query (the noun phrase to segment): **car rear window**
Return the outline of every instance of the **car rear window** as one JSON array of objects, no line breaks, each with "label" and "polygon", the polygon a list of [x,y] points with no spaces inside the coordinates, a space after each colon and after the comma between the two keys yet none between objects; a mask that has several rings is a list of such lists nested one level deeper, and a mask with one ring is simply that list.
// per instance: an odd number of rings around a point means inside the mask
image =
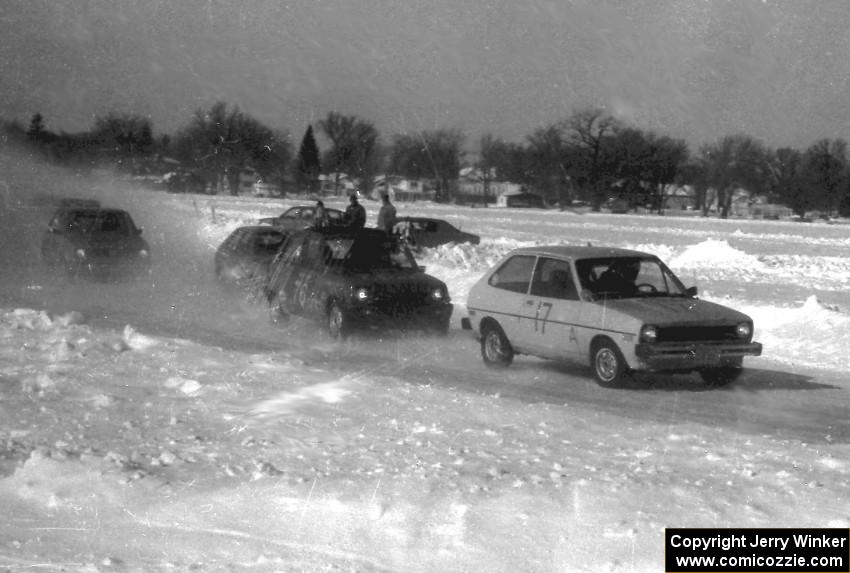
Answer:
[{"label": "car rear window", "polygon": [[525,255],[519,255],[512,257],[501,266],[496,272],[492,274],[488,282],[489,285],[500,289],[521,293],[527,293],[535,262],[535,256]]}]

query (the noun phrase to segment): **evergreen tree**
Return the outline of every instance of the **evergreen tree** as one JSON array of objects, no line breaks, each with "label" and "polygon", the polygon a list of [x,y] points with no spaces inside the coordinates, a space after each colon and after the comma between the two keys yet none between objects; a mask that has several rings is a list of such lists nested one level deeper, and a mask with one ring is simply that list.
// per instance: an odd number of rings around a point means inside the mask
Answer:
[{"label": "evergreen tree", "polygon": [[296,180],[298,187],[302,189],[307,189],[311,192],[317,192],[319,185],[318,178],[320,171],[320,167],[319,150],[313,132],[312,125],[309,125],[302,140],[298,155],[294,176]]}]

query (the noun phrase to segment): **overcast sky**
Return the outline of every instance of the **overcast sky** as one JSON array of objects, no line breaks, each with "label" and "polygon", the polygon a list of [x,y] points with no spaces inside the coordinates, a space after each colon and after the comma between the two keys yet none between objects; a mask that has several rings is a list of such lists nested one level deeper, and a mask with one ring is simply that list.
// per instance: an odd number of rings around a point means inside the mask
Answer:
[{"label": "overcast sky", "polygon": [[804,147],[822,137],[850,139],[850,2],[843,0],[681,0],[394,0],[0,0],[0,117],[28,123],[33,113],[41,112],[50,131],[82,131],[91,127],[94,116],[116,111],[150,115],[156,133],[171,133],[187,122],[193,112],[220,100],[236,106],[269,126],[289,131],[297,143],[309,123],[334,110],[373,121],[384,137],[419,129],[460,128],[474,142],[485,132],[516,141],[586,105],[600,105],[635,126],[686,139],[693,147],[730,133],[747,132],[771,145]]}]

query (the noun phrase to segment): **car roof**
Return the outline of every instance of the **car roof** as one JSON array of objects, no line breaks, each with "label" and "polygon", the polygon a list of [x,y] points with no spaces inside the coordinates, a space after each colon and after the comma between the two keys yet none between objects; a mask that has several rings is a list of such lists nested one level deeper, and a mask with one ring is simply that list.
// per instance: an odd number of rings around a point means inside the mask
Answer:
[{"label": "car roof", "polygon": [[393,237],[382,229],[372,228],[366,228],[354,229],[346,227],[336,226],[331,226],[324,228],[314,228],[297,231],[295,233],[301,233],[320,234],[326,237],[345,238],[370,237],[380,239],[389,239]]},{"label": "car roof", "polygon": [[403,221],[420,222],[418,221],[424,222],[433,221],[442,222],[446,222],[442,219],[428,217],[404,216],[395,218],[396,222]]},{"label": "car roof", "polygon": [[260,232],[269,233],[277,233],[283,235],[289,234],[288,232],[278,227],[267,225],[249,225],[245,226],[241,226],[233,230],[235,231],[237,230],[254,233]]},{"label": "car roof", "polygon": [[576,259],[603,258],[612,257],[655,257],[652,254],[640,251],[615,247],[593,246],[569,245],[540,245],[542,246],[524,247],[518,248],[512,251],[511,254],[520,254],[547,255],[565,258]]},{"label": "car roof", "polygon": [[92,214],[96,215],[111,214],[129,214],[126,210],[115,208],[93,207],[63,207],[58,210],[70,213],[79,214]]},{"label": "car roof", "polygon": [[[304,204],[300,205],[295,205],[287,208],[285,212],[295,209],[315,209],[317,205],[313,204]],[[342,212],[340,209],[324,206],[325,210]]]}]

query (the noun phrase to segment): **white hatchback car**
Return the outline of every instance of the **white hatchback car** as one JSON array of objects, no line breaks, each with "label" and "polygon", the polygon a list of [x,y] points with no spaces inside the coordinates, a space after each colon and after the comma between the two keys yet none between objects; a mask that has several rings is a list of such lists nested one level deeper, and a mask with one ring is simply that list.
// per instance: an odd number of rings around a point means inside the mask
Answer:
[{"label": "white hatchback car", "polygon": [[596,380],[605,385],[615,384],[632,371],[665,372],[698,372],[708,385],[724,385],[740,376],[744,356],[759,356],[763,345],[752,341],[753,323],[747,315],[724,306],[696,298],[696,287],[686,288],[667,266],[654,255],[632,250],[587,246],[560,246],[521,247],[511,252],[473,286],[467,300],[468,317],[463,320],[464,328],[472,329],[480,341],[483,360],[489,366],[509,366],[515,354],[527,354],[549,359],[570,360],[591,365]]}]

